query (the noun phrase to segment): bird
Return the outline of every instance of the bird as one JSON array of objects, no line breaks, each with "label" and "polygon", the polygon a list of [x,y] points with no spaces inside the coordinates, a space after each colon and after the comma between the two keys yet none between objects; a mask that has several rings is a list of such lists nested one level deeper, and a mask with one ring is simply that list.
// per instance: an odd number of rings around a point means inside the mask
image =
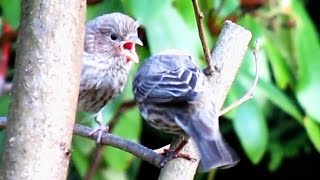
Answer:
[{"label": "bird", "polygon": [[94,130],[90,133],[91,135],[98,131],[97,142],[100,144],[102,133],[109,130],[102,122],[102,108],[109,102],[122,92],[127,81],[130,70],[135,63],[139,63],[139,59],[135,48],[136,44],[143,46],[142,42],[138,36],[138,31],[139,23],[132,18],[124,14],[117,12],[112,12],[114,13],[105,14],[87,22],[85,26],[83,60],[81,71],[79,93],[77,107],[77,111],[82,111],[92,113],[99,127]]},{"label": "bird", "polygon": [[[153,127],[164,132],[178,135],[184,139],[174,152],[178,153],[191,137],[194,140],[200,153],[200,161],[199,170],[205,172],[215,168],[226,168],[231,167],[239,162],[239,158],[237,154],[227,143],[223,138],[219,130],[218,114],[219,111],[215,105],[212,93],[212,89],[208,79],[203,72],[194,62],[194,58],[185,51],[173,49],[169,49],[148,58],[143,62],[137,71],[133,81],[133,90],[134,98],[137,103],[142,116],[145,121]],[[171,159],[174,157],[180,157],[175,154]]]}]

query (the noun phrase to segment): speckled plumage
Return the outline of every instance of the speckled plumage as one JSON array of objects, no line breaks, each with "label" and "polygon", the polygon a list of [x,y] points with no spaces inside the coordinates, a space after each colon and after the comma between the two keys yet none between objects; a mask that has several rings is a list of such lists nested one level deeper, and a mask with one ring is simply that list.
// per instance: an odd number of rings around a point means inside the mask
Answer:
[{"label": "speckled plumage", "polygon": [[[112,99],[121,93],[126,83],[129,72],[134,63],[132,60],[128,60],[126,55],[123,50],[127,50],[123,46],[126,41],[133,41],[132,53],[135,53],[135,43],[141,44],[138,38],[137,33],[138,24],[130,17],[120,13],[111,13],[96,18],[90,21],[86,25],[84,47],[83,62],[78,103],[78,110],[94,113],[98,112]],[[117,36],[116,40],[111,36]]]},{"label": "speckled plumage", "polygon": [[138,70],[133,82],[133,92],[140,109],[142,117],[152,126],[162,131],[175,134],[181,135],[187,139],[191,137],[196,143],[201,155],[200,169],[204,171],[219,167],[230,167],[237,163],[239,159],[236,154],[223,139],[219,131],[218,110],[215,106],[213,99],[211,87],[208,80],[199,68],[192,62],[192,57],[185,53],[178,51],[167,51],[151,57],[144,61]]}]

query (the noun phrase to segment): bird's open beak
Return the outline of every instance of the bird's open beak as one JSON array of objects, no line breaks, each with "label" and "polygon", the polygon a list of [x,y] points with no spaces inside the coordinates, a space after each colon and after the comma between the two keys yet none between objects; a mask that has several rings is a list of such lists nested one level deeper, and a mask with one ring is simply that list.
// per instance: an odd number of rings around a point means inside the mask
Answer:
[{"label": "bird's open beak", "polygon": [[137,44],[141,46],[143,46],[143,45],[142,41],[137,37],[139,36],[133,36],[124,41],[123,42],[120,46],[120,48],[122,52],[126,56],[127,60],[128,61],[132,60],[133,62],[138,63],[139,63],[139,58],[136,52],[135,48],[135,44]]}]

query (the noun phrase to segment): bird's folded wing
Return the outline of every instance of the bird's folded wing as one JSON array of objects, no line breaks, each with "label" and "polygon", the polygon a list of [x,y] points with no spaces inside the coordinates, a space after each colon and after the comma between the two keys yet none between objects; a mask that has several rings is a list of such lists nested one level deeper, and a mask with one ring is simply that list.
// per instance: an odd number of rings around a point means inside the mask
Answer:
[{"label": "bird's folded wing", "polygon": [[181,68],[159,72],[152,74],[147,75],[141,74],[136,77],[133,83],[133,88],[135,95],[136,100],[139,102],[150,103],[150,102],[155,103],[180,102],[181,101],[191,101],[203,90],[197,86],[202,86],[203,80],[203,75],[198,68],[194,67],[190,68]]}]

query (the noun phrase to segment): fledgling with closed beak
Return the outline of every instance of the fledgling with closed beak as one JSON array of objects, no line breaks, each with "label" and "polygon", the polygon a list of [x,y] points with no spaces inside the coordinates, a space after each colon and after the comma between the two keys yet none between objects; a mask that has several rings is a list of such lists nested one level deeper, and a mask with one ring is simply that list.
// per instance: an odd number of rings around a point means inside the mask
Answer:
[{"label": "fledgling with closed beak", "polygon": [[80,88],[79,93],[77,110],[94,113],[95,120],[99,123],[100,127],[91,133],[99,131],[98,144],[101,140],[102,132],[109,129],[102,124],[102,117],[101,110],[107,103],[121,93],[127,81],[130,70],[134,63],[138,63],[139,59],[135,49],[135,44],[142,45],[141,41],[138,37],[138,23],[129,16],[119,13],[110,13],[98,17],[86,23],[85,31],[84,43],[83,64],[81,72]]},{"label": "fledgling with closed beak", "polygon": [[165,132],[183,136],[185,140],[192,138],[196,143],[201,156],[200,165],[200,171],[207,171],[214,168],[222,167],[226,168],[234,165],[240,160],[234,151],[224,140],[219,130],[218,114],[218,110],[215,106],[213,99],[211,86],[207,78],[197,65],[193,61],[192,57],[186,53],[178,50],[170,50],[147,58],[138,70],[133,82],[133,89],[134,97],[137,102],[143,118],[152,126],[160,130]]}]

